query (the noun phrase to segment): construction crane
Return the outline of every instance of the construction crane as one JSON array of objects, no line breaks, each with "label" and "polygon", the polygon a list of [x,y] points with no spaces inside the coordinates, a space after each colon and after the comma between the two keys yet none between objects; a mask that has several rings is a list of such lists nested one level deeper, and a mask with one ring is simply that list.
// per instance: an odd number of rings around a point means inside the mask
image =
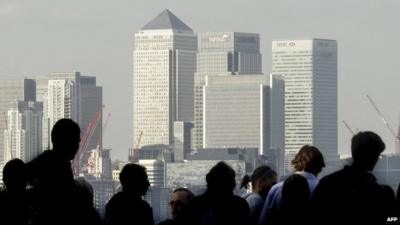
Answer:
[{"label": "construction crane", "polygon": [[103,146],[103,142],[104,136],[105,131],[108,125],[109,119],[112,116],[110,115],[112,114],[108,113],[104,123],[103,125],[101,138],[99,138],[96,147],[97,145],[96,149],[100,149],[100,146]]},{"label": "construction crane", "polygon": [[100,119],[101,119],[102,111],[104,104],[96,113],[94,117],[87,127],[81,138],[79,148],[75,157],[73,161],[73,170],[75,175],[79,175],[79,167],[82,160],[82,158],[87,149],[91,139]]},{"label": "construction crane", "polygon": [[134,147],[132,152],[130,152],[130,154],[129,161],[133,162],[137,162],[139,158],[139,152],[140,148],[139,148],[143,134],[143,131],[141,131],[141,133],[139,135],[138,140],[135,146]]},{"label": "construction crane", "polygon": [[[111,115],[112,114],[108,113],[105,121],[103,125],[102,131],[102,135],[101,136],[98,140],[96,147],[96,151],[104,150],[103,149],[103,141],[104,133],[107,127],[109,119]],[[92,171],[94,171],[95,166],[95,162],[92,161],[89,156],[89,158],[87,162],[87,167]],[[102,146],[102,149],[100,149],[100,146]],[[95,153],[98,154],[100,153]]]},{"label": "construction crane", "polygon": [[385,118],[375,103],[369,95],[366,95],[366,96],[371,104],[374,108],[382,120],[383,122],[391,133],[395,139],[395,151],[396,153],[400,153],[400,125],[397,135]]},{"label": "construction crane", "polygon": [[346,127],[352,135],[355,135],[355,133],[350,127],[345,120],[342,120],[342,121]]}]

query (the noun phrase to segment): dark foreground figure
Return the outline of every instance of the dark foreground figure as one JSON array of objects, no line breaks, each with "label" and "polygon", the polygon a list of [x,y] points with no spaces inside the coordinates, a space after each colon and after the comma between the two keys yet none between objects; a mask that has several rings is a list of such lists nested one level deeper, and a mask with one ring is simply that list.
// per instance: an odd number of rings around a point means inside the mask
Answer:
[{"label": "dark foreground figure", "polygon": [[[27,168],[29,181],[33,187],[34,198],[33,205],[35,213],[34,218],[34,223],[40,225],[69,224],[77,224],[82,223],[97,224],[100,220],[97,213],[86,199],[82,197],[73,177],[73,172],[71,166],[71,162],[74,158],[79,148],[80,138],[80,130],[79,125],[70,119],[60,119],[54,126],[51,133],[51,138],[53,145],[53,150],[48,150],[44,152],[36,158],[27,164]],[[87,214],[91,212],[95,214]]]},{"label": "dark foreground figure", "polygon": [[19,159],[12,159],[4,166],[3,171],[3,181],[5,185],[6,189],[0,192],[0,220],[2,225],[23,225],[27,224],[31,221],[32,213],[32,197],[30,194],[31,192],[26,190],[27,184],[27,176],[26,167],[23,161]]},{"label": "dark foreground figure", "polygon": [[197,197],[194,197],[182,210],[182,214],[177,219],[178,223],[182,225],[231,225],[235,224],[246,225],[250,224],[250,210],[246,201],[241,197],[233,195],[233,190],[236,184],[235,181],[235,172],[230,166],[223,162],[220,162],[212,168],[206,176],[207,187],[207,191],[203,194]]},{"label": "dark foreground figure", "polygon": [[106,204],[106,219],[109,225],[127,225],[131,224],[150,225],[154,225],[152,209],[146,201],[142,200],[150,185],[146,171],[146,168],[140,165],[134,164],[126,164],[122,170],[119,177],[122,187],[122,191],[114,195],[110,201]]},{"label": "dark foreground figure", "polygon": [[315,212],[316,218],[315,224],[323,224],[327,223],[334,224],[382,224],[386,223],[388,217],[393,210],[392,208],[394,200],[393,192],[386,187],[381,185],[376,182],[376,178],[371,173],[380,155],[385,148],[385,144],[376,133],[368,132],[360,132],[352,138],[351,148],[353,163],[336,172],[321,179],[313,195],[313,205]]}]

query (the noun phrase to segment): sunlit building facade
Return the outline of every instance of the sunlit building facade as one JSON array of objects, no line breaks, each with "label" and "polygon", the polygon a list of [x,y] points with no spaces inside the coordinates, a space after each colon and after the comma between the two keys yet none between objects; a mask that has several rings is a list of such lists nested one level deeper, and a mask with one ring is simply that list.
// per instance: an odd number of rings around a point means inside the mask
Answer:
[{"label": "sunlit building facade", "polygon": [[300,39],[298,40],[276,40],[272,42],[272,74],[284,76],[285,85],[285,173],[290,173],[292,169],[290,162],[294,156],[303,145],[308,144],[317,146],[323,154],[327,163],[326,173],[338,164],[337,133],[337,42],[334,40],[312,39]]}]

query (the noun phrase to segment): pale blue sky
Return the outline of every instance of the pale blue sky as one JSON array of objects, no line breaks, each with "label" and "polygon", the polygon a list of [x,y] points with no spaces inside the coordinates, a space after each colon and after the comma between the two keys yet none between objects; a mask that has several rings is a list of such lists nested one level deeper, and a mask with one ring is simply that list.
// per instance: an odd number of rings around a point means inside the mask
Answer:
[{"label": "pale blue sky", "polygon": [[105,112],[112,113],[105,135],[104,146],[113,148],[113,157],[125,159],[131,143],[132,60],[133,34],[163,10],[167,8],[188,25],[196,32],[209,31],[239,31],[260,33],[263,58],[263,72],[269,74],[271,65],[271,40],[277,38],[325,38],[338,40],[339,62],[339,121],[339,150],[348,151],[350,135],[340,120],[345,119],[353,128],[374,130],[382,136],[391,152],[394,146],[394,140],[365,97],[367,93],[372,96],[395,130],[399,123],[400,106],[399,93],[400,78],[398,69],[400,49],[400,32],[398,28],[400,1],[394,0],[337,0],[333,1],[311,0],[244,1],[232,0],[171,1],[163,0],[134,1],[130,0],[118,1],[80,0],[59,1],[51,0],[19,1],[8,1],[0,0],[0,78],[13,78],[32,77],[59,71],[80,71],[84,74],[97,76],[98,83],[104,87]]}]

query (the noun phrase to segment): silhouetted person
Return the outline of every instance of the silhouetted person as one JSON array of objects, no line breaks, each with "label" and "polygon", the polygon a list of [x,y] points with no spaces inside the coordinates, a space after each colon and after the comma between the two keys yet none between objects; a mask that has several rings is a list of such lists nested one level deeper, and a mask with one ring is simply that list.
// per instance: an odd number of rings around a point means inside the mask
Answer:
[{"label": "silhouetted person", "polygon": [[79,215],[77,207],[79,200],[71,166],[71,162],[79,148],[80,136],[80,130],[79,125],[70,119],[60,119],[53,127],[51,134],[51,139],[53,146],[53,150],[48,150],[44,152],[27,164],[30,183],[33,185],[35,194],[35,205],[37,212],[37,216],[36,220],[38,225],[69,224],[76,224],[79,219]]},{"label": "silhouetted person", "polygon": [[80,216],[79,224],[83,224],[98,225],[105,224],[102,220],[99,214],[95,208],[93,203],[94,197],[94,193],[93,188],[89,182],[87,181],[82,177],[79,177],[75,179],[79,201],[79,203],[76,207],[80,208],[79,209],[79,218]]},{"label": "silhouetted person", "polygon": [[275,215],[274,216],[272,212],[272,217],[274,217],[269,224],[271,225],[276,224],[308,224],[310,220],[307,218],[311,215],[308,214],[311,194],[309,186],[307,180],[304,176],[297,174],[292,174],[285,180],[282,189],[282,197],[280,206]]},{"label": "silhouetted person", "polygon": [[250,210],[246,201],[242,198],[233,194],[233,190],[236,186],[234,170],[224,162],[221,161],[212,168],[206,176],[207,188],[206,192],[198,197],[194,197],[182,210],[182,213],[177,217],[177,221],[182,225],[226,225],[237,224],[246,225],[250,224]]},{"label": "silhouetted person", "polygon": [[194,197],[194,195],[189,189],[185,188],[178,188],[173,191],[173,192],[169,205],[171,209],[172,219],[169,219],[158,224],[159,225],[173,225],[177,224],[176,219],[176,218],[179,214],[184,206]]},{"label": "silhouetted person", "polygon": [[0,194],[0,218],[1,224],[10,225],[16,225],[29,224],[31,219],[31,199],[26,189],[27,185],[27,174],[26,167],[23,161],[19,159],[12,159],[6,163],[3,169],[3,181],[6,188]]},{"label": "silhouetted person", "polygon": [[122,188],[122,191],[114,195],[106,205],[106,219],[109,225],[125,225],[131,224],[150,225],[154,225],[154,222],[152,209],[147,202],[142,199],[142,198],[146,193],[150,185],[146,171],[146,168],[140,165],[130,163],[124,166],[119,177]]},{"label": "silhouetted person", "polygon": [[246,200],[250,207],[252,224],[258,224],[259,219],[261,210],[264,204],[266,196],[271,188],[277,181],[277,173],[268,166],[264,165],[255,169],[251,177],[247,175],[243,178],[242,182],[241,187],[247,187],[249,182],[251,183],[252,192],[246,194],[242,197]]},{"label": "silhouetted person", "polygon": [[[293,164],[295,170],[295,174],[301,175],[306,178],[309,189],[310,195],[312,195],[319,181],[318,182],[317,176],[322,170],[325,166],[325,164],[322,153],[314,146],[305,145],[301,148],[292,161],[292,166]],[[279,182],[271,188],[268,194],[260,215],[260,219],[259,224],[262,225],[268,224],[269,217],[272,212],[277,212],[281,208],[282,196],[282,189],[285,182]]]},{"label": "silhouetted person", "polygon": [[346,166],[342,169],[321,179],[320,183],[317,187],[313,196],[313,206],[315,211],[316,219],[315,224],[325,223],[328,219],[330,224],[381,224],[385,223],[393,200],[388,193],[387,188],[377,183],[375,178],[371,172],[379,158],[380,154],[384,151],[385,145],[378,135],[369,131],[360,132],[353,137],[351,143],[351,150],[353,162],[350,166]]}]

